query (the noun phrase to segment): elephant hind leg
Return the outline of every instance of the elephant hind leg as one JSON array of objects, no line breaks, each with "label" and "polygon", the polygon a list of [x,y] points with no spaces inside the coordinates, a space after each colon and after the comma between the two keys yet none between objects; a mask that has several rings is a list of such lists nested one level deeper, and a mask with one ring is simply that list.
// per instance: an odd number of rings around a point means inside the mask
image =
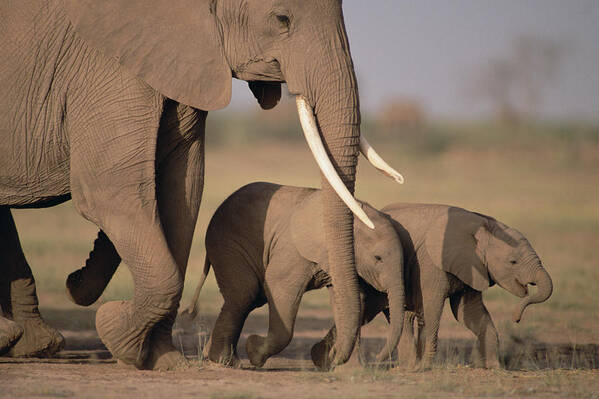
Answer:
[{"label": "elephant hind leg", "polygon": [[218,256],[210,255],[215,275],[221,292],[224,298],[224,303],[215,323],[210,339],[204,350],[204,355],[211,361],[225,365],[235,367],[239,365],[239,358],[237,352],[237,347],[240,335],[247,317],[252,310],[265,304],[261,283],[257,277],[251,272],[252,268],[243,261],[243,257],[237,255],[235,250],[224,255]]},{"label": "elephant hind leg", "polygon": [[45,323],[39,312],[35,281],[30,268],[23,253],[10,209],[5,207],[0,207],[0,255],[3,259],[0,272],[4,277],[0,283],[0,304],[6,313],[22,330],[22,334],[18,340],[8,351],[8,356],[19,357],[45,357],[50,356],[59,351],[64,345],[64,338],[57,330]]},{"label": "elephant hind leg", "polygon": [[490,368],[499,368],[498,351],[498,334],[489,313],[484,305],[481,292],[472,290],[467,290],[464,292],[457,293],[450,297],[451,308],[455,318],[459,322],[475,334],[477,341],[473,352],[474,362],[477,367]]},{"label": "elephant hind leg", "polygon": [[94,303],[102,294],[119,266],[121,259],[113,244],[103,231],[100,230],[97,238],[94,242],[94,247],[89,256],[84,267],[73,272],[67,277],[66,284],[68,297],[76,304],[83,306],[88,306]]}]

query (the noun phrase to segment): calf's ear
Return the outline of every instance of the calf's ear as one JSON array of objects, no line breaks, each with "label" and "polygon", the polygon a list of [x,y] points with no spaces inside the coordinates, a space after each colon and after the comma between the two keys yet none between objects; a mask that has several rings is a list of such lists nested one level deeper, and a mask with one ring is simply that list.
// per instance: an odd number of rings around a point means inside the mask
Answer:
[{"label": "calf's ear", "polygon": [[448,208],[448,211],[438,218],[432,223],[425,236],[425,248],[428,255],[435,266],[444,271],[452,274],[469,286],[479,291],[483,291],[489,287],[490,282],[488,270],[484,263],[483,254],[479,247],[479,241],[484,239],[488,233],[486,229],[486,219],[478,215],[459,208]]},{"label": "calf's ear", "polygon": [[230,102],[232,73],[225,56],[214,10],[214,0],[64,0],[67,14],[77,33],[90,45],[110,57],[115,57],[126,69],[164,95],[181,103],[206,111],[224,108]]},{"label": "calf's ear", "polygon": [[310,261],[325,266],[328,258],[326,248],[323,220],[322,200],[318,190],[307,197],[300,203],[292,214],[290,224],[291,236],[294,244],[300,255]]}]

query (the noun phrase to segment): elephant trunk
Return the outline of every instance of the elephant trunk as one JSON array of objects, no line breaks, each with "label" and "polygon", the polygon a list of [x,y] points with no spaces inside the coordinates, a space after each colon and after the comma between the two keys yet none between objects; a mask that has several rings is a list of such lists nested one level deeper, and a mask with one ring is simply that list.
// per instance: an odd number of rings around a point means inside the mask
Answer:
[{"label": "elephant trunk", "polygon": [[[354,194],[356,170],[358,159],[360,135],[360,115],[357,85],[344,27],[336,43],[331,43],[338,51],[322,59],[319,70],[313,75],[323,79],[312,83],[314,91],[313,103],[317,124],[333,167],[349,192]],[[351,355],[359,329],[360,321],[360,307],[359,290],[354,249],[354,218],[352,212],[340,198],[322,172],[322,193],[325,237],[327,245],[329,266],[335,299],[334,317],[337,328],[337,340],[329,355],[333,367],[346,362]]]},{"label": "elephant trunk", "polygon": [[534,304],[544,302],[551,296],[553,289],[552,279],[543,267],[536,267],[531,278],[528,283],[534,283],[537,287],[537,292],[526,297],[522,301],[519,307],[513,315],[513,321],[517,323],[521,320],[522,315],[524,311],[530,304]]},{"label": "elephant trunk", "polygon": [[[393,351],[398,344],[403,330],[405,297],[403,279],[401,276],[400,281],[396,284],[388,289],[387,294],[389,306],[389,328],[385,345],[376,357],[376,362],[383,362],[390,358]],[[402,270],[398,268],[401,274]]]}]

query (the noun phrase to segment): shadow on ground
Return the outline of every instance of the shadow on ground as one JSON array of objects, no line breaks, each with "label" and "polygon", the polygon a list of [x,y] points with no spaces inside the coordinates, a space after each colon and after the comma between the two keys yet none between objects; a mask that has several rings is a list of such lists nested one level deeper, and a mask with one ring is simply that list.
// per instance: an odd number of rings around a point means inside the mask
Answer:
[{"label": "shadow on ground", "polygon": [[[530,339],[517,341],[509,338],[502,340],[501,349],[501,362],[507,370],[578,369],[599,369],[599,345],[593,344],[576,345],[568,343],[545,343]],[[66,340],[66,348],[51,359],[26,359],[0,358],[1,363],[45,362],[58,363],[109,363],[114,361],[99,338],[94,328],[95,310],[89,308],[75,310],[45,309],[44,316],[49,323],[61,330]],[[323,337],[330,326],[330,318],[306,317],[298,317],[293,340],[287,348],[277,356],[286,365],[293,367],[295,361],[301,361],[303,365],[310,357],[310,348]],[[192,320],[185,318],[179,318],[176,323],[173,338],[174,344],[190,358],[202,358],[202,350],[209,337],[209,332],[215,320],[216,315],[208,315]],[[440,339],[436,361],[437,365],[469,365],[475,339]],[[238,346],[239,354],[242,359],[247,359],[245,351],[245,338],[251,334],[265,334],[268,323],[268,315],[252,315],[247,321]],[[384,343],[384,336],[378,338],[372,337],[362,338],[361,355],[368,361],[372,361]]]}]

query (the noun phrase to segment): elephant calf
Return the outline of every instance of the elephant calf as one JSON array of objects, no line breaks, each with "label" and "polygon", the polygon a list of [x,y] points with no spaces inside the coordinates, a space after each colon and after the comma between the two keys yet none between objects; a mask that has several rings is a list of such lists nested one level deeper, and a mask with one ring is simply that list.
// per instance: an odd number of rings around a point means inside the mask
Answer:
[{"label": "elephant calf", "polygon": [[[552,294],[552,281],[531,245],[521,233],[490,217],[452,206],[397,203],[380,210],[390,216],[403,247],[406,299],[406,319],[411,316],[412,322],[407,323],[403,329],[404,338],[412,339],[413,311],[418,319],[417,359],[421,360],[420,368],[429,369],[437,348],[438,329],[445,299],[449,298],[454,317],[475,334],[477,341],[475,348],[475,365],[482,367],[498,367],[498,333],[482,300],[482,292],[496,283],[511,293],[524,299],[514,314],[514,321],[518,322],[528,304],[543,302]],[[384,293],[373,290],[366,290],[366,323],[385,308]],[[332,330],[317,346],[333,345],[334,331]],[[527,284],[537,285],[538,291],[528,296]]]},{"label": "elephant calf", "polygon": [[[252,310],[269,303],[269,325],[267,338],[254,335],[247,338],[246,348],[251,364],[261,367],[268,358],[282,351],[291,340],[296,316],[302,295],[305,291],[330,286],[331,282],[327,272],[330,258],[326,250],[322,218],[321,191],[316,189],[285,186],[267,183],[252,183],[238,190],[222,203],[211,219],[206,235],[206,258],[203,276],[197,288],[190,313],[194,314],[198,296],[211,265],[224,300],[224,304],[216,321],[205,353],[210,360],[228,365],[236,365],[238,361],[236,347],[245,319]],[[397,344],[401,333],[404,309],[403,258],[400,242],[388,217],[366,204],[361,205],[376,227],[373,231],[357,220],[354,225],[357,273],[365,283],[386,294],[385,307],[391,322],[387,343],[379,355],[383,361]],[[312,350],[313,359],[320,368],[330,368],[330,351],[320,352]]]}]

